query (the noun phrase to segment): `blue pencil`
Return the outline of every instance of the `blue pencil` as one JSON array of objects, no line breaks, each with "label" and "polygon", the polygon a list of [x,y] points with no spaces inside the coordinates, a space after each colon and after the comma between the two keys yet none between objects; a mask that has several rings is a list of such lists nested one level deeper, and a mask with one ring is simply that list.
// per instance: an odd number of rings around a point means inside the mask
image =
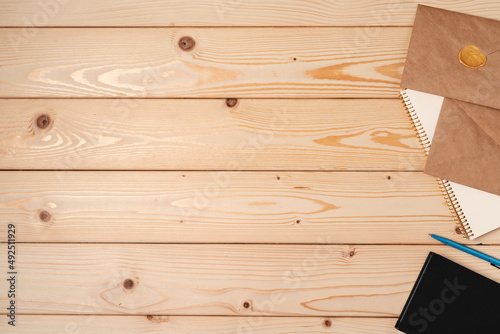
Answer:
[{"label": "blue pencil", "polygon": [[449,239],[439,236],[432,234],[430,234],[430,236],[439,241],[445,244],[472,255],[477,257],[488,262],[492,265],[498,268],[500,268],[500,260],[496,258],[490,256],[486,254],[458,243]]}]

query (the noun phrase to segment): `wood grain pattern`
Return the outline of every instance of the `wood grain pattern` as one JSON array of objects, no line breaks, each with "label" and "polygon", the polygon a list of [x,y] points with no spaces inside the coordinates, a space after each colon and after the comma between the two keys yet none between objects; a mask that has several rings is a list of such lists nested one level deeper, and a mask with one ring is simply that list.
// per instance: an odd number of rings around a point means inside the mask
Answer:
[{"label": "wood grain pattern", "polygon": [[[427,233],[434,233],[463,241],[455,231],[455,224],[436,181],[433,177],[419,173],[383,173],[363,172],[315,173],[285,172],[274,173],[218,172],[24,172],[1,172],[0,177],[0,208],[3,213],[0,217],[0,241],[6,241],[8,223],[15,223],[18,227],[17,239],[21,242],[228,242],[342,243],[347,242],[372,243],[436,243]],[[44,222],[39,216],[42,211],[48,211],[51,218]],[[499,233],[482,242],[500,242]]]},{"label": "wood grain pattern", "polygon": [[[227,317],[213,316],[209,317],[189,316],[108,316],[65,315],[51,316],[21,315],[15,333],[24,334],[82,333],[89,334],[102,334],[105,327],[105,334],[141,333],[156,334],[191,334],[195,333],[214,334],[297,334],[311,333],[322,334],[401,334],[394,328],[397,318],[354,318],[284,317]],[[11,329],[4,322],[0,322],[0,331],[4,332]]]},{"label": "wood grain pattern", "polygon": [[[409,41],[411,28],[380,28],[369,36],[351,28],[182,28],[39,29],[29,38],[23,39],[19,29],[0,29],[0,97],[222,97],[337,98],[395,98],[398,94],[401,75]],[[182,36],[193,37],[197,44],[192,51],[183,52],[177,44]]]},{"label": "wood grain pattern", "polygon": [[[476,258],[437,243],[426,234],[435,233],[463,242],[435,179],[421,172],[425,158],[397,95],[417,4],[414,0],[246,0],[0,0],[0,248],[6,249],[8,224],[16,224],[17,314],[16,333],[109,333],[253,333],[257,334],[332,333],[340,334],[399,333],[393,327],[429,251],[434,251],[500,283],[500,271]],[[498,0],[467,1],[429,0],[425,4],[500,20]],[[500,229],[468,243],[493,256],[500,257]],[[194,49],[183,52],[178,41],[187,35],[195,41]],[[0,333],[14,331],[5,321],[0,321]],[[235,107],[227,106],[225,98],[239,98]],[[7,305],[7,293],[0,293],[0,305]],[[6,279],[0,280],[0,291],[8,291]],[[0,272],[7,273],[7,261],[0,261]]]},{"label": "wood grain pattern", "polygon": [[[58,0],[62,5],[54,6],[55,0],[0,0],[0,25],[5,26],[386,26],[413,25],[417,2],[433,6],[496,19],[500,19],[500,11],[495,0],[470,1],[466,0],[434,0],[428,1],[372,0],[342,1],[338,0],[280,0],[276,1],[256,0],[215,0],[211,1],[193,0]],[[48,6],[39,3],[53,4]]]},{"label": "wood grain pattern", "polygon": [[[424,155],[411,124],[399,100],[273,99],[243,99],[230,109],[222,99],[210,100],[172,99],[165,100],[89,99],[9,99],[0,101],[0,169],[61,169],[226,170],[423,170]],[[49,117],[47,128],[41,129],[36,123],[41,114]]]},{"label": "wood grain pattern", "polygon": [[[395,317],[399,315],[429,251],[434,251],[486,276],[500,282],[500,270],[469,255],[446,246],[366,245],[208,245],[80,244],[24,244],[19,246],[18,268],[22,268],[18,286],[20,292],[17,302],[19,314],[59,314],[224,315],[350,316]],[[500,257],[500,246],[481,246],[481,250],[495,257]],[[1,261],[0,270],[7,273],[7,261]],[[7,280],[1,280],[0,289],[7,291]],[[6,294],[0,298],[5,303]]]}]

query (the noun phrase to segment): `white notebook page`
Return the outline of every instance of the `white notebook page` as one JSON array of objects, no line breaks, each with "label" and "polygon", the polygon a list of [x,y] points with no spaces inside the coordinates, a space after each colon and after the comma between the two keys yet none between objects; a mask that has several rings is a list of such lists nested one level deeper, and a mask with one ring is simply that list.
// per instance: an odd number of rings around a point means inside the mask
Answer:
[{"label": "white notebook page", "polygon": [[[473,233],[472,239],[476,238],[500,227],[500,220],[499,216],[500,208],[500,196],[463,185],[452,182],[449,182],[461,208]],[[406,89],[406,93],[409,98],[414,109],[428,138],[431,142],[436,127],[443,100],[443,97],[417,91]]]}]

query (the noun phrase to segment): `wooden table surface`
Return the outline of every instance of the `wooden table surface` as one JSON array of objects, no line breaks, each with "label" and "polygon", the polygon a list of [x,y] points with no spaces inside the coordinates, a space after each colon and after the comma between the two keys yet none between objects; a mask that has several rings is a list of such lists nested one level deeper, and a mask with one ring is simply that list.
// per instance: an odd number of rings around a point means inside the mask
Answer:
[{"label": "wooden table surface", "polygon": [[[416,9],[416,1],[378,0],[347,1],[263,0],[164,1],[158,0],[0,0],[0,229],[2,278],[9,272],[7,257],[8,225],[16,226],[16,327],[9,326],[5,315],[0,322],[1,333],[274,333],[398,333],[393,327],[429,251],[434,251],[500,282],[500,270],[433,241],[428,232],[470,243],[494,256],[500,256],[500,230],[471,242],[462,238],[435,178],[422,173],[425,156],[397,94]],[[500,5],[497,0],[469,1],[433,0],[426,4],[500,20]],[[9,282],[0,280],[1,314],[7,314]]]}]

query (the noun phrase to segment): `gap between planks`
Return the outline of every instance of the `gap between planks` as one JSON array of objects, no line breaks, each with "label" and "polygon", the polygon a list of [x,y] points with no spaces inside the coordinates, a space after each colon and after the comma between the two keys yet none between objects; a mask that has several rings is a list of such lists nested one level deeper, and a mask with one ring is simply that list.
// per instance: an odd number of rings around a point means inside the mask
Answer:
[{"label": "gap between planks", "polygon": [[[122,315],[105,316],[95,315],[91,318],[87,316],[71,315],[53,315],[49,316],[27,315],[20,315],[19,324],[16,328],[16,333],[25,334],[35,333],[40,334],[67,333],[72,329],[71,333],[102,334],[102,328],[106,328],[106,334],[139,333],[161,334],[165,333],[178,334],[203,333],[212,334],[244,333],[261,334],[293,334],[314,333],[359,334],[375,333],[379,334],[395,334],[400,333],[394,328],[397,318],[337,317],[292,317],[282,316],[278,317],[272,316],[261,317],[229,316],[178,316],[162,315],[154,316],[150,315],[144,316]],[[8,329],[3,321],[0,325],[0,330]]]},{"label": "gap between planks", "polygon": [[[121,29],[162,29],[164,28],[193,29],[249,29],[266,28],[277,29],[300,28],[314,29],[329,28],[371,28],[375,27],[388,28],[412,28],[414,25],[387,25],[375,26],[361,25],[357,26],[341,25],[310,26],[290,25],[292,26],[171,26],[165,25],[153,26],[132,26],[134,25],[126,26],[73,26],[70,25],[66,26],[47,26],[39,27],[39,29]],[[18,29],[27,28],[26,26],[0,26],[0,29]]]}]

